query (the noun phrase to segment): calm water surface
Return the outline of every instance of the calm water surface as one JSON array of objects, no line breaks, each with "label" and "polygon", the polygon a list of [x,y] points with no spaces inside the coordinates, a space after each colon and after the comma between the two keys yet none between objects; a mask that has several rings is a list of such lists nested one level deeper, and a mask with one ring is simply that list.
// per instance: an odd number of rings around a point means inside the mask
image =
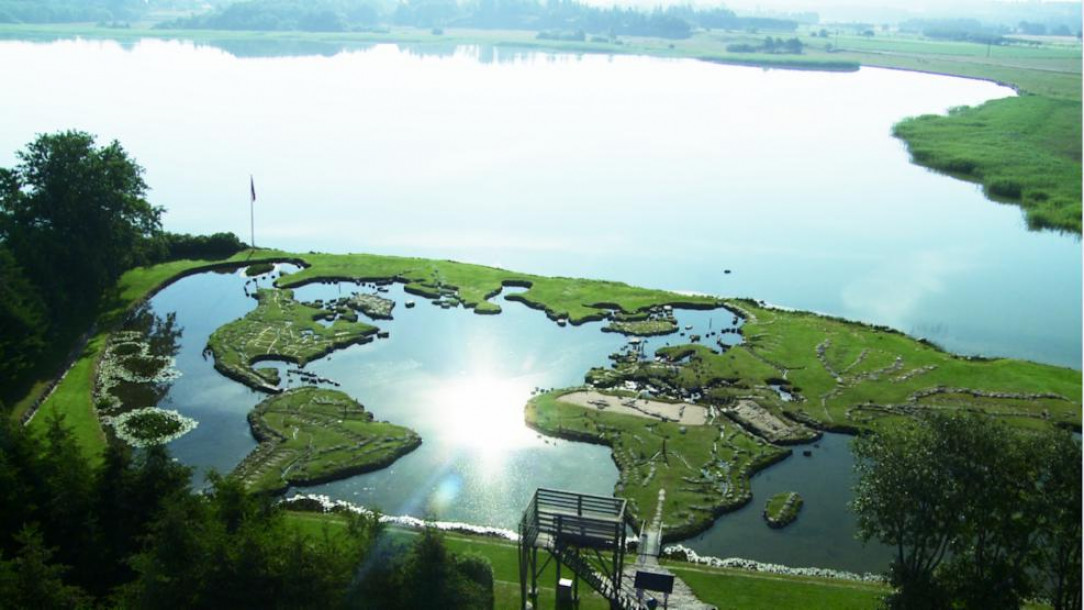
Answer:
[{"label": "calm water surface", "polygon": [[14,163],[13,153],[41,132],[77,127],[121,142],[146,168],[153,202],[166,207],[165,225],[176,232],[229,231],[249,238],[248,175],[256,176],[258,244],[302,251],[364,251],[449,258],[545,274],[613,279],[650,287],[749,297],[894,326],[964,353],[1013,356],[1078,367],[1081,359],[1081,250],[1076,237],[1026,231],[1019,208],[987,202],[975,186],[912,166],[901,143],[889,135],[892,124],[904,117],[1011,95],[1010,89],[979,81],[874,69],[841,74],[760,69],[638,57],[556,55],[463,47],[419,52],[386,44],[363,50],[311,56],[237,57],[220,49],[181,42],[147,41],[123,47],[115,42],[65,41],[52,43],[0,42],[6,94],[0,97],[0,167]]},{"label": "calm water surface", "polygon": [[[465,47],[427,54],[391,45],[306,56],[238,57],[220,49],[179,42],[145,41],[123,47],[113,42],[65,41],[46,44],[0,42],[6,88],[0,99],[0,167],[14,164],[14,153],[38,133],[76,127],[120,142],[146,167],[152,201],[167,208],[166,228],[186,232],[233,231],[248,238],[248,175],[257,181],[257,243],[294,250],[359,251],[450,258],[545,274],[613,279],[650,287],[756,298],[893,326],[963,353],[1010,356],[1081,367],[1081,249],[1077,237],[1027,231],[1018,208],[989,203],[975,186],[916,168],[889,129],[900,118],[1013,94],[991,83],[872,69],[841,75],[731,67],[686,60],[524,53]],[[315,488],[324,493],[402,513],[510,527],[535,486],[549,485],[599,493],[610,492],[617,475],[607,449],[539,438],[521,425],[522,406],[533,388],[572,385],[623,341],[593,325],[564,329],[512,302],[495,318],[438,309],[421,300],[414,310],[398,308],[390,339],[337,352],[307,368],[337,381],[381,418],[412,426],[425,444],[387,470]],[[829,435],[809,457],[795,456],[754,478],[754,502],[691,543],[699,552],[866,571],[885,564],[884,552],[853,543],[853,519],[845,510],[851,459],[843,437]],[[201,353],[211,330],[253,308],[237,275],[208,274],[182,280],[154,298],[156,312],[176,311],[185,332],[177,366],[184,372],[164,403],[199,419],[200,427],[170,446],[186,463],[228,471],[254,446],[244,415],[262,397],[214,372]],[[760,505],[771,492],[797,489],[808,499],[800,520],[782,533],[759,522]],[[313,285],[298,292],[305,299],[342,287]]]}]

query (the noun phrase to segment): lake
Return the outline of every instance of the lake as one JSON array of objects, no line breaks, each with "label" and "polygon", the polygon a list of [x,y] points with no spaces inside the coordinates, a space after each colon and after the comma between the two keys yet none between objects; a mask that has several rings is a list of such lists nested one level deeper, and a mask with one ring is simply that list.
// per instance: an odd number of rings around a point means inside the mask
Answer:
[{"label": "lake", "polygon": [[878,69],[833,73],[773,70],[641,57],[530,53],[473,47],[431,49],[381,45],[332,55],[249,57],[191,43],[148,40],[132,45],[96,41],[0,42],[6,94],[0,98],[0,167],[14,164],[14,153],[39,133],[76,127],[120,142],[146,167],[152,202],[166,207],[165,227],[180,232],[232,231],[249,239],[249,174],[256,178],[256,243],[298,251],[369,252],[447,258],[545,274],[617,280],[649,287],[747,297],[896,327],[962,353],[1011,356],[1080,368],[1081,357],[1081,252],[1078,237],[1027,231],[1019,208],[989,202],[976,187],[911,165],[902,143],[889,135],[892,124],[905,117],[1012,95],[1012,90],[986,82]]},{"label": "lake", "polygon": [[[256,184],[256,240],[259,245],[300,251],[369,252],[457,259],[543,274],[611,279],[648,287],[755,298],[898,328],[961,353],[1010,356],[1081,368],[1081,248],[1077,236],[1027,231],[1020,209],[987,201],[976,186],[914,167],[890,126],[904,117],[1014,94],[992,83],[877,69],[832,73],[771,70],[639,57],[547,54],[468,47],[433,50],[390,45],[316,55],[237,56],[217,47],[153,40],[132,44],[71,40],[46,43],[0,41],[7,88],[0,100],[0,167],[15,163],[14,153],[39,133],[75,127],[121,143],[145,168],[152,202],[166,207],[165,226],[171,231],[249,235],[249,174]],[[423,446],[384,471],[314,488],[335,497],[379,506],[388,512],[511,527],[531,490],[542,485],[609,494],[617,475],[606,448],[541,439],[522,425],[522,406],[534,388],[573,385],[624,341],[591,325],[562,329],[516,303],[497,318],[437,309],[422,300],[414,310],[398,308],[389,339],[339,352],[306,368],[337,381],[381,418],[416,428]],[[853,541],[853,519],[845,509],[850,459],[845,437],[827,436],[809,458],[797,455],[753,478],[754,502],[690,543],[700,553],[865,571],[887,564],[883,548],[864,548]],[[200,428],[170,444],[175,456],[200,468],[231,469],[254,445],[244,415],[262,397],[214,372],[201,353],[211,330],[255,307],[235,274],[206,274],[182,280],[153,299],[155,312],[177,311],[184,335],[177,365],[183,373],[163,403],[200,420]],[[788,489],[800,490],[808,501],[797,524],[780,533],[758,523],[760,506],[771,492]],[[299,290],[303,299],[342,287],[322,285]]]}]

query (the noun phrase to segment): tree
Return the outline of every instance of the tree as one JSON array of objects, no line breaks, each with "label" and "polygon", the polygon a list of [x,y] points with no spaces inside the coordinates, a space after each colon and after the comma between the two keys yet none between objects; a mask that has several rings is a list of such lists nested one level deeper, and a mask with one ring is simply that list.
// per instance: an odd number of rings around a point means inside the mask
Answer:
[{"label": "tree", "polygon": [[22,547],[15,559],[6,561],[0,556],[0,598],[12,607],[25,608],[39,608],[45,610],[75,608],[89,606],[87,597],[81,589],[67,584],[62,579],[68,567],[53,562],[53,550],[46,547],[41,534],[34,527],[23,527],[15,537]]},{"label": "tree", "polygon": [[91,307],[125,270],[146,261],[161,227],[160,217],[162,210],[145,201],[147,187],[142,177],[143,170],[116,141],[104,146],[95,146],[95,137],[80,130],[41,135],[16,155],[20,162],[12,169],[0,169],[0,240],[12,253],[53,311],[69,315],[74,307]]},{"label": "tree", "polygon": [[1039,519],[1038,570],[1048,576],[1042,585],[1046,597],[1057,610],[1081,609],[1082,571],[1081,549],[1082,531],[1082,460],[1081,445],[1066,431],[1057,429],[1040,438],[1039,476],[1036,482],[1036,505],[1032,512]]},{"label": "tree", "polygon": [[886,600],[891,608],[1018,608],[1023,600],[1046,587],[1060,608],[1080,608],[1080,446],[1065,430],[1042,433],[1012,429],[999,420],[978,415],[956,416],[929,414],[920,419],[856,439],[854,449],[859,478],[852,505],[858,516],[859,535],[865,540],[876,538],[897,548],[888,574],[897,591]]},{"label": "tree", "polygon": [[929,426],[902,425],[890,431],[858,437],[852,446],[856,459],[855,468],[859,479],[852,504],[858,518],[859,535],[864,542],[874,538],[897,549],[890,567],[890,582],[898,591],[890,600],[890,605],[903,608],[940,608],[946,606],[946,597],[934,579],[934,572],[943,559],[956,532],[956,509],[941,493],[950,486],[948,473],[939,467],[936,438]]},{"label": "tree", "polygon": [[36,365],[45,345],[44,335],[47,327],[47,319],[45,307],[36,289],[26,277],[11,252],[0,243],[0,388],[4,388],[9,397],[16,396],[21,388],[16,382]]}]

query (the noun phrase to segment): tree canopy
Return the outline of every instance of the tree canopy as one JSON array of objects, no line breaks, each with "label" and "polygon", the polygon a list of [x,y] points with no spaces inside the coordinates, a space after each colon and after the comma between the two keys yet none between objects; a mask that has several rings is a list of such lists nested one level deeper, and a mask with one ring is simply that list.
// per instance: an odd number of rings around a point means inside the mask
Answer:
[{"label": "tree canopy", "polygon": [[210,474],[208,489],[193,494],[189,486],[190,469],[175,462],[161,445],[135,451],[120,443],[110,443],[101,465],[90,465],[83,461],[73,436],[60,419],[52,420],[43,439],[5,418],[0,418],[0,606],[49,608],[111,607],[134,608],[356,608],[398,610],[433,608],[493,608],[493,574],[487,560],[449,553],[439,533],[430,529],[407,544],[396,541],[411,537],[386,533],[376,514],[344,513],[344,530],[307,533],[285,517],[285,512],[272,497],[248,494],[239,480]]},{"label": "tree canopy", "polygon": [[1058,609],[1081,608],[1081,446],[1066,430],[1035,432],[1010,428],[999,420],[978,416],[950,416],[934,414],[913,423],[902,423],[879,434],[859,437],[854,443],[858,481],[853,502],[862,539],[876,539],[897,549],[890,568],[890,581],[898,590],[887,601],[894,608],[1016,608],[1033,595],[1047,597]]},{"label": "tree canopy", "polygon": [[97,147],[94,136],[79,130],[41,135],[16,155],[20,162],[12,169],[0,170],[0,238],[34,281],[49,304],[62,307],[91,305],[127,268],[149,261],[154,241],[161,231],[161,208],[153,206],[145,200],[147,186],[142,177],[144,170],[116,141]]}]

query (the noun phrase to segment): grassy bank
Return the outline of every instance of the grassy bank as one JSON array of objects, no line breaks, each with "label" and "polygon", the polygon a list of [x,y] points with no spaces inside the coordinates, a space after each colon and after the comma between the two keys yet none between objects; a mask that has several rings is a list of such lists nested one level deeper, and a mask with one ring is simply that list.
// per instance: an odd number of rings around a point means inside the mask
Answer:
[{"label": "grassy bank", "polygon": [[[734,569],[717,568],[666,561],[666,566],[689,585],[700,600],[720,608],[841,609],[869,609],[877,607],[879,599],[889,591],[880,584],[819,578],[770,574]],[[484,557],[490,561],[494,571],[496,608],[503,610],[519,607],[520,598],[517,550],[515,543],[495,538],[449,533],[445,535],[447,547],[455,553],[473,553]],[[288,512],[287,519],[307,535],[319,536],[326,530],[331,536],[346,529],[342,519],[334,515]],[[552,607],[554,603],[554,575],[552,563],[540,580],[540,608]],[[584,610],[604,610],[609,607],[605,600],[585,586],[581,590],[580,608]],[[392,529],[389,534],[408,538],[418,535],[413,531]]]},{"label": "grassy bank", "polygon": [[[131,310],[170,284],[191,274],[218,268],[240,268],[257,260],[258,252],[244,251],[228,259],[216,261],[202,260],[180,260],[129,270],[119,279],[115,288],[103,298],[94,328],[90,330],[87,341],[78,358],[54,386],[45,380],[36,385],[34,391],[18,403],[20,408],[13,411],[12,417],[20,419],[30,410],[35,402],[42,400],[40,407],[29,424],[32,430],[43,431],[51,417],[61,416],[73,431],[87,458],[97,462],[105,447],[105,438],[94,407],[92,395],[97,365],[110,334],[120,325]],[[54,388],[47,398],[43,390],[50,387]]]},{"label": "grassy bank", "polygon": [[[193,271],[223,264],[219,262],[183,260],[130,270],[121,277],[115,289],[104,298],[96,324],[78,358],[43,402],[29,425],[35,430],[43,431],[51,417],[63,417],[67,425],[71,427],[80,446],[89,459],[97,462],[105,447],[105,438],[93,405],[92,393],[97,364],[108,337],[132,307],[150,296],[167,284]],[[44,398],[44,391],[52,385],[43,381],[35,386],[35,390],[18,404],[11,416],[21,419],[36,402]],[[243,253],[234,258],[239,266],[250,254]]]},{"label": "grassy bank", "polygon": [[1081,233],[1081,103],[1077,101],[1026,95],[1021,97],[995,100],[974,108],[967,107],[955,109],[946,116],[928,115],[905,120],[895,126],[894,134],[905,141],[915,162],[953,176],[981,183],[987,196],[992,199],[1020,204],[1024,209],[1029,227],[1061,229]]}]

